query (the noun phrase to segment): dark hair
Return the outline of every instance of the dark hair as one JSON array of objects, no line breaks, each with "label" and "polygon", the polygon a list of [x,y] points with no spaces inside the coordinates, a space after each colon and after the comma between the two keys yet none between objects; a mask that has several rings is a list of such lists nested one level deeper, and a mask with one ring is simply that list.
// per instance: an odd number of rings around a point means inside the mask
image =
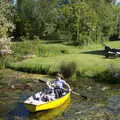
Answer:
[{"label": "dark hair", "polygon": [[59,77],[63,79],[64,78],[61,72],[57,72],[56,75],[56,77]]}]

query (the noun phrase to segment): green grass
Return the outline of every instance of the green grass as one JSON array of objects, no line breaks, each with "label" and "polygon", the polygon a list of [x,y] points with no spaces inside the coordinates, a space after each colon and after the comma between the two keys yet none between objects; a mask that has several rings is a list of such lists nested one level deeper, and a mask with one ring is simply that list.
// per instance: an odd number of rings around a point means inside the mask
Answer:
[{"label": "green grass", "polygon": [[[105,59],[105,57],[104,56],[99,54],[99,51],[104,49],[104,47],[102,45],[98,44],[90,45],[87,47],[80,48],[71,46],[69,46],[61,44],[45,44],[45,43],[41,45],[45,47],[42,49],[48,49],[46,50],[54,49],[50,51],[54,52],[52,55],[48,55],[45,57],[38,57],[31,59],[24,60],[20,62],[14,63],[12,63],[8,66],[11,68],[22,71],[36,73],[42,73],[46,74],[54,72],[57,70],[58,70],[59,66],[63,61],[67,62],[72,61],[76,62],[77,66],[77,69],[85,74],[85,75],[92,76],[97,73],[104,71],[109,65],[114,64],[112,65],[116,64],[120,65],[120,60],[119,58],[115,59]],[[119,48],[120,41],[117,41],[113,42],[109,42],[105,44],[112,46],[110,47],[114,48]],[[56,53],[57,49],[58,51],[63,50],[61,49],[68,51],[66,55],[66,53],[59,54],[59,52]],[[48,51],[45,53],[46,55]]]},{"label": "green grass", "polygon": [[40,40],[35,40],[33,41],[29,41],[17,42],[13,42],[12,47],[11,45],[12,50],[16,53],[14,54],[20,56],[31,54],[35,54],[37,56],[45,56],[43,57],[48,56],[54,56],[59,55],[63,53],[68,53],[70,52],[66,50],[69,48],[62,44],[54,44],[56,43],[51,44],[47,44],[47,42],[44,42]]}]

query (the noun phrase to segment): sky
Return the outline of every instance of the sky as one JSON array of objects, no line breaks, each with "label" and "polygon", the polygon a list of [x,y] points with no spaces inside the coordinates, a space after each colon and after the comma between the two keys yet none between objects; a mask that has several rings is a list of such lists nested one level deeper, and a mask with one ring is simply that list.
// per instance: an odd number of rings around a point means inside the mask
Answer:
[{"label": "sky", "polygon": [[120,3],[120,0],[117,0],[116,3]]},{"label": "sky", "polygon": [[18,0],[12,0],[13,4],[15,5],[17,1]]}]

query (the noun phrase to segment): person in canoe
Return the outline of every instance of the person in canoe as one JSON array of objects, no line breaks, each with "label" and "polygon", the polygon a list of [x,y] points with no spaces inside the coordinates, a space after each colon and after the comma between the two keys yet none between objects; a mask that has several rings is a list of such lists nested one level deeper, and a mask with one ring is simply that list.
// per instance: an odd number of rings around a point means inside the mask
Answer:
[{"label": "person in canoe", "polygon": [[46,101],[44,102],[49,101],[55,100],[54,86],[52,85],[50,81],[47,81],[46,84],[47,85],[42,91],[41,95],[42,101]]},{"label": "person in canoe", "polygon": [[69,84],[64,80],[63,79],[63,75],[59,72],[57,72],[56,76],[56,80],[52,81],[51,84],[52,86],[53,84],[54,88],[55,97],[58,98],[62,96],[64,95],[62,94],[66,91],[65,86],[71,91]]}]

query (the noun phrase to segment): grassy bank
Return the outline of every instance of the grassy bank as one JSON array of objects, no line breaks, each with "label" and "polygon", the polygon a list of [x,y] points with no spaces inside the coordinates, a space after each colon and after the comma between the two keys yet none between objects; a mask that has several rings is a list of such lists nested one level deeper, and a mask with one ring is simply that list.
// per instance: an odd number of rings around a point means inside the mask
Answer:
[{"label": "grassy bank", "polygon": [[[23,47],[21,49],[15,48],[14,51],[16,50],[20,54],[22,50],[26,50],[25,46],[31,44],[30,48],[28,52],[30,52],[25,55],[29,54],[31,53],[36,55],[36,57],[31,59],[27,59],[20,62],[12,63],[11,63],[7,66],[13,69],[27,72],[36,73],[40,73],[47,74],[52,73],[55,71],[59,70],[59,66],[64,62],[68,62],[72,61],[76,63],[77,65],[77,70],[84,74],[88,76],[92,76],[97,73],[99,73],[103,71],[112,64],[112,65],[116,64],[120,65],[120,60],[119,58],[115,59],[106,59],[102,53],[104,48],[102,45],[98,44],[90,45],[86,47],[81,48],[77,47],[75,47],[59,43],[54,44],[52,43],[47,44],[43,42],[38,43],[38,42],[34,41],[36,42],[30,42],[24,43]],[[112,47],[113,48],[119,48],[120,41],[115,41],[117,42],[111,42],[105,43],[108,45]],[[17,44],[19,47],[19,44],[23,45],[21,44],[23,43],[14,43]],[[25,56],[24,52],[21,54]],[[35,47],[32,47],[33,46]],[[25,49],[22,49],[23,48]],[[33,52],[35,53],[32,53]]]}]

